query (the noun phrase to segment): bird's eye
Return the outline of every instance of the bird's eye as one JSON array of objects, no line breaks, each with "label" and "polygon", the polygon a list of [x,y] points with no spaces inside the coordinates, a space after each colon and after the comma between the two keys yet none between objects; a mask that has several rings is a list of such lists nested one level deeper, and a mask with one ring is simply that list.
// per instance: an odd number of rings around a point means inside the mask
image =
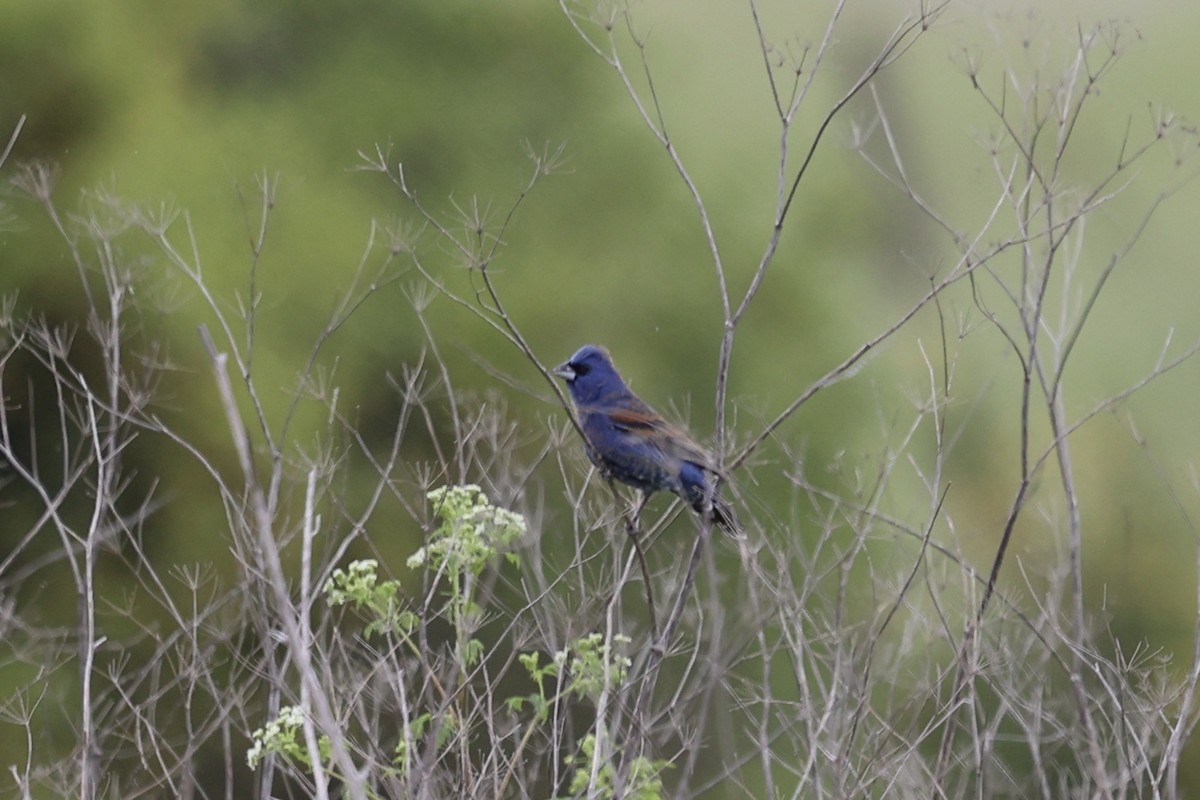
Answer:
[{"label": "bird's eye", "polygon": [[571,365],[576,375],[586,375],[590,370],[590,366],[580,363],[582,364],[573,364]]}]

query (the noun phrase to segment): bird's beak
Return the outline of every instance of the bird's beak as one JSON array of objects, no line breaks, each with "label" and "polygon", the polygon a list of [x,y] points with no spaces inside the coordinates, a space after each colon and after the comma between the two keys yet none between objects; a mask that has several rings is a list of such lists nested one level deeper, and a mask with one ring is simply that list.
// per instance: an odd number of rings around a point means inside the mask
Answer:
[{"label": "bird's beak", "polygon": [[551,373],[569,382],[573,381],[576,376],[575,370],[568,361],[552,369]]}]

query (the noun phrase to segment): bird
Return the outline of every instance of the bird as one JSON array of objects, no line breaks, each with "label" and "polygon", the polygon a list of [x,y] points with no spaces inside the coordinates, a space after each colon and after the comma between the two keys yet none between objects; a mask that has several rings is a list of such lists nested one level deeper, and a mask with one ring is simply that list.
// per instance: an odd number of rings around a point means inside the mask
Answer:
[{"label": "bird", "polygon": [[642,506],[653,492],[669,490],[699,513],[710,513],[712,522],[731,533],[736,533],[739,527],[732,509],[715,491],[715,480],[718,475],[712,456],[692,439],[684,429],[670,423],[632,392],[616,369],[608,352],[598,345],[588,344],[576,351],[567,361],[553,369],[552,373],[565,381],[577,412],[588,458],[611,484],[614,479],[643,492]]}]

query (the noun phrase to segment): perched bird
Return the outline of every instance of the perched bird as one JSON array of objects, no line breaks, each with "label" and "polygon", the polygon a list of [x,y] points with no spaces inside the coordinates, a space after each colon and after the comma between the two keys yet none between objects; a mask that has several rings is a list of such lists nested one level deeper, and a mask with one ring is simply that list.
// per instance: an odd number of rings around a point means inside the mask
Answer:
[{"label": "perched bird", "polygon": [[711,456],[682,429],[669,423],[630,390],[615,368],[607,351],[597,345],[585,345],[552,372],[565,380],[578,412],[588,458],[608,480],[616,480],[641,490],[647,496],[661,490],[673,492],[698,512],[703,513],[707,504],[711,506],[712,521],[731,533],[737,531],[737,524],[731,508],[714,491],[713,479],[716,473]]}]

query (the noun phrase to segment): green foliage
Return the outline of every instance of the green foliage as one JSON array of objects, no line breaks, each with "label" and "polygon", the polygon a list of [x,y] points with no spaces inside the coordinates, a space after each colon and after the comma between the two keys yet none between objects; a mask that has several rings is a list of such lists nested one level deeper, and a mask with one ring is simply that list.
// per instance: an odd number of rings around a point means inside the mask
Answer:
[{"label": "green foliage", "polygon": [[518,655],[518,660],[525,667],[536,686],[536,692],[525,696],[514,696],[507,699],[506,704],[510,711],[517,714],[522,712],[527,703],[532,707],[534,720],[539,723],[545,722],[549,715],[552,705],[551,698],[547,695],[546,678],[557,678],[560,672],[560,662],[557,658],[544,665],[540,664],[541,654],[535,651]]},{"label": "green foliage", "polygon": [[[300,740],[299,734],[304,722],[304,713],[299,706],[286,706],[280,709],[276,717],[264,726],[255,730],[251,736],[252,745],[247,754],[247,763],[250,768],[256,768],[267,755],[274,754],[310,767],[312,766],[308,750]],[[318,749],[322,760],[328,760],[330,753],[330,744],[328,736],[321,736],[318,741]]]},{"label": "green foliage", "polygon": [[[393,763],[399,775],[407,777],[411,768],[412,751],[411,744],[422,741],[434,720],[432,712],[426,711],[413,718],[404,731],[394,750],[395,756]],[[437,752],[443,750],[454,735],[459,731],[460,727],[457,723],[457,717],[452,713],[447,713],[438,718],[432,745]]]},{"label": "green foliage", "polygon": [[[454,662],[463,679],[485,654],[484,644],[472,634],[483,612],[472,595],[476,579],[498,555],[505,553],[512,564],[519,563],[514,554],[505,552],[527,531],[523,516],[493,505],[477,485],[441,487],[427,493],[442,524],[430,534],[428,542],[406,561],[411,568],[426,567],[445,580],[444,604],[432,611],[444,614],[454,627]],[[352,561],[345,569],[335,569],[323,589],[330,607],[350,605],[367,618],[366,635],[393,638],[415,655],[422,653],[412,634],[421,620],[402,597],[400,581],[380,579],[376,559]],[[413,716],[395,748],[395,767],[405,776],[411,765],[411,744],[422,740],[434,722],[434,747],[440,751],[460,728],[457,715],[452,710],[436,716],[428,708]],[[293,750],[279,750],[283,755],[294,756]],[[540,707],[547,706],[543,693]]]},{"label": "green foliage", "polygon": [[[576,767],[569,788],[572,796],[586,796],[607,799],[617,797],[615,789],[616,771],[611,761],[602,760],[593,771],[596,756],[597,742],[595,735],[589,735],[581,742],[579,754],[565,758],[567,765]],[[637,800],[660,800],[664,794],[660,774],[671,765],[667,760],[653,760],[643,757],[636,757],[631,763],[629,781],[621,797]]]},{"label": "green foliage", "polygon": [[[520,561],[514,553],[504,552],[525,534],[526,526],[522,515],[492,505],[477,485],[436,488],[428,494],[442,523],[429,537],[429,542],[406,561],[412,569],[427,566],[437,574],[446,578],[447,593],[444,611],[460,634],[459,651],[463,670],[477,663],[483,654],[483,643],[469,635],[482,614],[473,597],[474,581],[488,564],[502,552],[514,567]],[[354,561],[345,569],[336,569],[323,588],[331,607],[349,604],[369,617],[365,631],[368,636],[386,634],[397,636],[414,648],[410,635],[420,620],[400,599],[400,583],[395,580],[381,581],[377,573],[378,562],[372,559]]]},{"label": "green foliage", "polygon": [[[488,564],[525,534],[525,520],[518,514],[492,505],[478,485],[440,487],[427,494],[442,524],[430,535],[428,543],[407,560],[410,567],[427,567],[445,578],[447,588],[441,610],[455,626],[456,663],[464,679],[485,654],[484,644],[467,632],[482,612],[470,595],[470,588]],[[597,704],[603,693],[616,689],[626,678],[633,661],[621,651],[632,643],[629,637],[619,634],[609,637],[597,632],[580,637],[544,663],[537,650],[516,655],[536,687],[534,692],[497,700],[513,714],[524,718],[525,731],[517,748],[521,749],[550,718],[554,705],[571,696]],[[335,570],[322,589],[331,608],[348,604],[367,618],[367,636],[394,637],[416,654],[419,648],[412,635],[420,619],[404,605],[399,580],[380,580],[377,560],[364,559]],[[303,719],[301,708],[288,706],[275,719],[255,732],[247,760],[252,768],[271,752],[308,768],[312,765],[298,735]],[[395,748],[393,765],[401,777],[410,773],[414,747],[434,731],[431,746],[440,752],[461,729],[461,719],[452,709],[437,716],[431,708],[418,710],[410,719]],[[579,743],[579,751],[563,756],[564,763],[575,768],[570,784],[571,793],[592,789],[600,797],[614,797],[615,766],[611,757],[597,763],[596,737],[590,734]],[[628,797],[650,800],[661,797],[662,785],[659,775],[669,762],[638,758],[632,762]],[[591,785],[594,762],[598,764],[595,787]]]},{"label": "green foliage", "polygon": [[400,584],[396,580],[379,581],[377,570],[378,562],[373,559],[353,561],[346,570],[336,569],[323,588],[330,606],[335,607],[351,603],[355,609],[366,613],[369,618],[365,631],[367,636],[388,633],[407,637],[416,626],[418,619],[412,611],[404,608],[399,598]]},{"label": "green foliage", "polygon": [[[437,575],[446,575],[448,590],[445,611],[455,628],[460,666],[464,672],[477,663],[483,654],[483,645],[473,634],[483,614],[474,598],[475,581],[489,562],[521,538],[526,531],[525,520],[518,514],[492,505],[478,485],[436,488],[427,495],[442,523],[429,537],[428,543],[407,560],[408,566],[413,569],[427,564]],[[505,556],[513,566],[520,564],[517,555],[506,551]]]},{"label": "green foliage", "polygon": [[[428,545],[419,549],[407,562],[409,567],[416,568],[428,562],[435,571],[445,570],[451,576],[478,576],[490,560],[522,537],[526,530],[525,521],[519,514],[491,505],[482,490],[476,485],[437,488],[426,495],[434,505],[436,513],[442,520],[442,525],[430,535]],[[519,563],[516,554],[507,552],[506,556],[514,565]]]},{"label": "green foliage", "polygon": [[629,637],[620,634],[613,636],[611,641],[605,639],[603,634],[593,633],[576,641],[569,650],[560,651],[556,656],[556,664],[567,663],[570,676],[566,690],[595,701],[602,692],[623,681],[632,662],[628,657],[613,654],[613,645],[623,646],[631,643]]}]

